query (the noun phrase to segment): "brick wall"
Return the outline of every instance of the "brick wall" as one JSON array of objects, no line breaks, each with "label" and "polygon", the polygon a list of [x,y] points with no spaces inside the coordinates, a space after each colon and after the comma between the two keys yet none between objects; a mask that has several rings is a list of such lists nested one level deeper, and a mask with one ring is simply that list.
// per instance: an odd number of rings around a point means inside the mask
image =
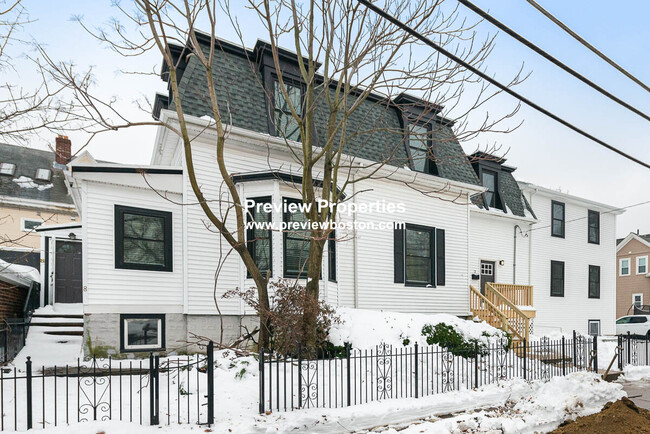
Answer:
[{"label": "brick wall", "polygon": [[13,318],[18,316],[22,316],[24,305],[28,290],[28,288],[23,288],[4,282],[0,281],[0,320],[4,320],[6,318]]}]

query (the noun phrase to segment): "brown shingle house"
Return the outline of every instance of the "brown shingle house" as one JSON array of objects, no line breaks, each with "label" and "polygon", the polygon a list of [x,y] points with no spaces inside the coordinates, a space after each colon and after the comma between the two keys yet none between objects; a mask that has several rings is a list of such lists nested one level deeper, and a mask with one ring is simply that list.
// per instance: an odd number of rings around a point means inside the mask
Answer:
[{"label": "brown shingle house", "polygon": [[650,271],[648,262],[650,255],[650,234],[642,235],[635,233],[631,233],[626,237],[617,241],[617,299],[616,308],[617,318],[625,315],[634,313],[634,307],[648,309],[650,304]]}]

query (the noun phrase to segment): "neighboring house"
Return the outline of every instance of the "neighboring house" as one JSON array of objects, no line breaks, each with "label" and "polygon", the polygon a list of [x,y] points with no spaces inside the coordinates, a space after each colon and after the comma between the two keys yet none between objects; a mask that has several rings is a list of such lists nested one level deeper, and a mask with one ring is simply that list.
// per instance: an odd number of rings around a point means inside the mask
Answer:
[{"label": "neighboring house", "polygon": [[56,138],[56,153],[19,146],[0,144],[0,259],[17,264],[28,265],[40,270],[42,254],[41,238],[35,229],[42,225],[63,224],[77,221],[77,213],[65,183],[63,170],[70,157],[70,140],[61,136]]},{"label": "neighboring house", "polygon": [[[531,285],[537,268],[548,269],[551,263],[531,265],[530,226],[539,220],[511,173],[515,170],[481,153],[466,157],[452,130],[452,123],[441,115],[442,106],[427,114],[422,110],[431,104],[403,94],[391,101],[372,94],[353,120],[355,130],[372,131],[371,139],[361,138],[346,145],[346,152],[353,162],[352,177],[362,178],[370,173],[372,164],[391,155],[390,165],[380,170],[373,179],[363,179],[346,192],[356,206],[384,203],[403,204],[401,214],[378,208],[371,214],[340,215],[340,222],[376,225],[374,230],[352,230],[336,234],[337,240],[326,243],[320,294],[330,305],[406,312],[445,313],[466,317],[477,314],[470,305],[470,284],[517,283]],[[237,298],[221,298],[227,290],[254,286],[240,260],[205,217],[190,187],[181,139],[166,128],[159,129],[150,166],[145,167],[72,161],[66,174],[76,206],[83,219],[83,297],[85,340],[111,353],[178,349],[195,335],[232,340],[258,323],[254,311]],[[214,69],[218,98],[225,102],[223,116],[231,121],[225,145],[225,159],[241,198],[259,202],[290,203],[299,199],[302,168],[296,165],[283,139],[278,138],[273,124],[286,125],[281,104],[266,95],[273,95],[275,70],[268,45],[259,41],[252,51],[220,40],[223,51],[215,52]],[[195,56],[183,56],[178,80],[192,142],[193,165],[206,198],[217,211],[220,200],[228,202],[215,160],[215,132],[205,97],[204,78]],[[276,231],[247,232],[248,245],[260,266],[270,271],[272,279],[297,277],[306,253],[302,235]],[[153,116],[171,124],[178,123],[170,95],[157,95]],[[539,312],[537,316],[557,329],[587,331],[587,321],[575,321]],[[253,219],[280,223],[305,217],[276,209],[268,213],[254,213]],[[283,72],[296,67],[296,56],[283,51]],[[426,143],[411,132],[419,127],[431,133]],[[428,147],[437,160],[413,159]],[[567,250],[578,246],[572,235],[565,240]],[[598,310],[597,319],[610,320]],[[174,54],[180,56],[181,47],[173,47]],[[162,78],[169,79],[163,67]],[[609,240],[609,229],[602,234]]]},{"label": "neighboring house", "polygon": [[641,235],[637,233],[631,233],[625,238],[617,240],[616,267],[617,272],[616,285],[617,294],[616,301],[616,314],[617,318],[635,313],[634,307],[647,310],[650,303],[650,271],[648,267],[648,260],[650,256],[650,234]]},{"label": "neighboring house", "polygon": [[[615,330],[615,271],[611,264],[615,248],[616,215],[623,213],[617,208],[528,183],[515,181],[513,174],[515,168],[505,165],[503,159],[499,161],[475,153],[472,157],[473,165],[488,190],[471,210],[471,251],[469,267],[474,285],[484,293],[486,282],[532,286],[532,309],[528,314],[534,318],[534,333],[541,334],[560,331],[566,333],[575,330],[582,333],[599,334],[612,334]],[[519,299],[519,309],[526,311],[528,303]]]}]

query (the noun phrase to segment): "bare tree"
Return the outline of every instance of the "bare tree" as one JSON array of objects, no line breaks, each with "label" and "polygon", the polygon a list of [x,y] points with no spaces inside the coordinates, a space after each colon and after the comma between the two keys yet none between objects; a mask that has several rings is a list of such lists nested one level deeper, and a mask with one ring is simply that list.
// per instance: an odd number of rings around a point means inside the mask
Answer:
[{"label": "bare tree", "polygon": [[[499,128],[500,122],[515,114],[518,107],[496,118],[485,115],[481,121],[470,125],[469,114],[479,109],[498,93],[478,84],[477,80],[456,64],[432,52],[418,41],[352,0],[305,1],[285,0],[248,0],[249,9],[265,28],[278,77],[278,88],[265,90],[268,99],[280,98],[291,118],[284,124],[273,118],[278,135],[283,137],[286,152],[301,169],[302,182],[296,186],[306,207],[308,221],[315,224],[305,234],[305,242],[309,244],[308,257],[304,265],[307,293],[318,300],[325,243],[331,235],[330,223],[337,220],[337,206],[352,197],[349,191],[353,184],[376,178],[388,179],[404,162],[396,163],[396,158],[409,136],[427,140],[429,132],[411,131],[410,135],[379,122],[362,129],[354,119],[362,108],[372,104],[387,112],[400,107],[398,95],[406,91],[419,97],[420,116],[436,116],[444,105],[453,116],[455,136],[466,141],[484,132],[509,130]],[[229,130],[228,101],[219,98],[215,73],[215,57],[221,47],[217,32],[224,24],[231,24],[244,42],[238,19],[231,10],[229,0],[135,0],[133,11],[116,4],[126,20],[115,20],[110,30],[88,30],[96,38],[124,56],[133,56],[156,50],[162,55],[167,70],[176,118],[175,122],[126,120],[114,105],[93,95],[91,72],[78,75],[69,64],[49,62],[49,72],[56,82],[73,91],[74,101],[68,114],[77,118],[91,137],[102,132],[146,124],[155,124],[170,129],[182,139],[187,174],[193,192],[208,221],[239,256],[256,285],[260,307],[260,346],[268,345],[269,317],[268,275],[257,266],[246,244],[246,209],[229,169],[229,158],[225,148]],[[493,38],[479,39],[472,27],[441,0],[384,0],[381,6],[424,36],[432,38],[470,64],[481,69],[493,46]],[[205,87],[216,132],[216,160],[226,196],[212,202],[205,196],[195,170],[185,100],[179,88],[179,67],[186,62],[195,62],[206,75]],[[392,133],[397,139],[359,175],[356,160],[361,158],[373,135]],[[302,91],[297,97],[280,65],[283,46],[296,52]],[[430,149],[417,155],[407,154],[413,165],[417,159],[435,160],[437,164],[466,164],[465,155],[449,157],[458,161],[448,162]],[[315,327],[316,320],[313,314],[305,313],[303,328]],[[421,192],[432,197],[442,197],[445,189]],[[227,217],[235,220],[234,228],[226,222]],[[521,80],[518,74],[510,84],[515,85]],[[182,47],[181,56],[174,53],[175,47]],[[135,27],[135,36],[126,29],[131,25]],[[325,200],[331,207],[318,207]],[[258,67],[251,58],[251,68]]]}]

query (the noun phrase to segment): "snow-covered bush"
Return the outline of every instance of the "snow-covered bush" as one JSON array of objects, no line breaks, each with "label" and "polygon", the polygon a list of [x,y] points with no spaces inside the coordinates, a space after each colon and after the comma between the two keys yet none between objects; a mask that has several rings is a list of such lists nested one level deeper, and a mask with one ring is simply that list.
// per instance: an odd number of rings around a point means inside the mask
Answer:
[{"label": "snow-covered bush", "polygon": [[[467,339],[452,326],[445,323],[439,323],[434,325],[430,324],[424,325],[421,332],[426,339],[427,345],[438,345],[449,350],[453,355],[464,357],[474,357],[478,354],[484,356],[488,354],[488,345],[492,337],[502,338],[503,336],[500,332],[492,335],[486,331],[482,331],[482,337],[487,338],[487,343],[474,338]],[[504,348],[509,349],[511,342],[510,336],[506,333],[503,342]]]}]

